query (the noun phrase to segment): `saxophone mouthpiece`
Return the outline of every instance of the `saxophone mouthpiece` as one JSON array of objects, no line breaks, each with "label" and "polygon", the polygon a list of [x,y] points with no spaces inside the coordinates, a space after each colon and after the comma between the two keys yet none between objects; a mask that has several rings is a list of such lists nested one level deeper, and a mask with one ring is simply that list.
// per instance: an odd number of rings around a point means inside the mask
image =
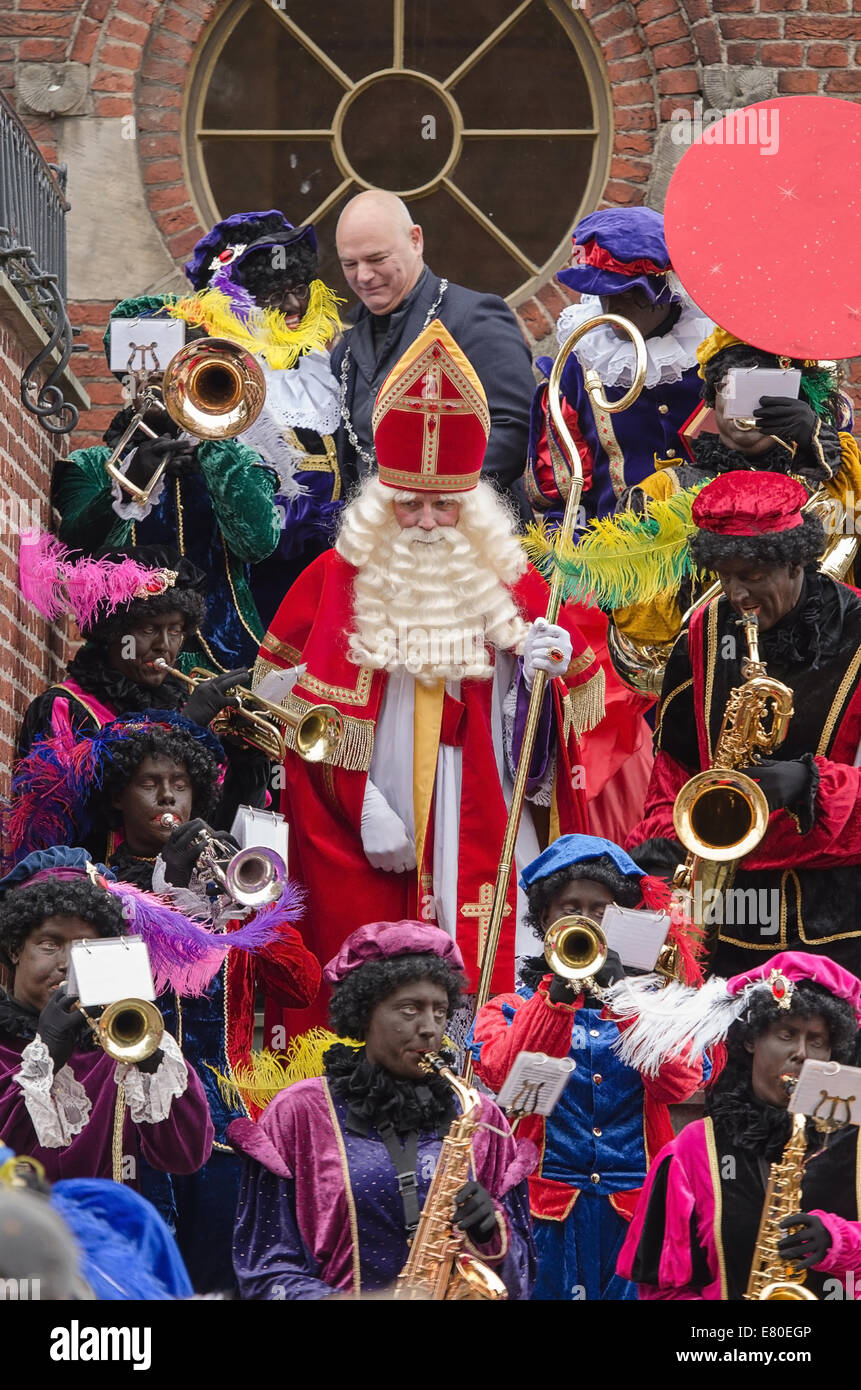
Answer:
[{"label": "saxophone mouthpiece", "polygon": [[790,1098],[792,1096],[798,1083],[798,1076],[793,1074],[782,1074],[780,1078],[781,1083]]}]

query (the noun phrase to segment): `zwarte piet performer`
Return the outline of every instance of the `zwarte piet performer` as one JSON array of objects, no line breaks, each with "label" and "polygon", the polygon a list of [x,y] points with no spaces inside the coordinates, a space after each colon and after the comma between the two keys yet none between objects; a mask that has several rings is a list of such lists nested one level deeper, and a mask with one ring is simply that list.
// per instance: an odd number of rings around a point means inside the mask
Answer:
[{"label": "zwarte piet performer", "polygon": [[[441,1049],[447,1019],[460,1000],[462,958],[453,940],[438,928],[416,921],[368,923],[347,939],[324,973],[332,987],[331,1022],[338,1034],[356,1042],[335,1044],[324,1055],[325,1076],[293,1083],[272,1100],[257,1123],[239,1119],[230,1126],[229,1141],[248,1158],[237,1214],[233,1257],[243,1299],[319,1300],[338,1294],[354,1297],[391,1288],[407,1261],[409,1236],[415,1233],[447,1131],[456,1113],[451,1088],[443,1076],[425,1075],[419,1064],[423,1054]],[[516,1146],[504,1116],[490,1099],[482,1096],[480,1122],[473,1141],[474,1177],[455,1193],[453,1209],[440,1214],[465,1235],[465,1249],[494,1271],[512,1299],[527,1298],[535,1275],[525,1178],[536,1157],[532,1145]]]},{"label": "zwarte piet performer", "polygon": [[[615,1275],[616,1260],[652,1157],[673,1136],[667,1106],[687,1100],[703,1083],[702,1057],[669,1059],[654,1076],[622,1063],[613,1049],[621,1027],[599,996],[552,972],[543,954],[522,962],[520,986],[514,994],[497,994],[476,1016],[470,1040],[477,1075],[497,1093],[519,1054],[524,1051],[571,1058],[576,1065],[551,1116],[525,1116],[520,1122],[519,1135],[535,1142],[542,1157],[529,1179],[530,1204],[539,1258],[534,1300],[600,1299],[625,1300],[637,1297],[633,1285]],[[608,904],[665,910],[670,904],[670,888],[648,875],[618,846],[595,836],[563,835],[522,872],[521,884],[529,895],[529,922],[540,941],[558,918],[578,913],[600,924]],[[594,983],[602,988],[625,976],[619,953],[610,949]],[[688,940],[673,926],[669,943],[685,950],[684,975],[694,981],[699,973]]]},{"label": "zwarte piet performer", "polygon": [[750,609],[758,614],[760,654],[769,675],[791,688],[793,711],[783,743],[761,763],[740,768],[762,786],[770,812],[766,836],[742,861],[724,907],[716,904],[717,942],[711,968],[720,975],[747,969],[779,947],[823,953],[848,968],[861,965],[861,936],[856,907],[861,874],[861,838],[858,827],[861,770],[855,765],[861,733],[861,600],[855,591],[819,573],[816,563],[826,542],[820,520],[802,510],[808,495],[800,481],[785,477],[732,471],[709,483],[697,496],[692,509],[696,530],[689,543],[692,563],[719,575],[723,593],[694,614],[674,646],[665,674],[655,738],[656,757],[643,820],[632,829],[628,844],[633,854],[644,840],[664,839],[668,865],[684,858],[672,825],[676,796],[692,774],[710,766],[731,691],[743,684],[742,662],[749,654],[738,617]]},{"label": "zwarte piet performer", "polygon": [[[726,1063],[707,1092],[706,1117],[689,1124],[656,1156],[619,1260],[619,1275],[637,1282],[640,1299],[739,1300],[749,1288],[769,1166],[782,1161],[792,1133],[792,1118],[787,1111],[791,1091],[806,1058],[851,1063],[861,1015],[861,981],[825,957],[784,951],[751,970],[727,980],[715,977],[698,993],[671,984],[662,998],[640,999],[631,1007],[635,1021],[622,1040],[622,1052],[651,1073],[682,1046],[712,1047],[726,1040]],[[755,1288],[766,1289],[773,1273],[779,1282],[796,1282],[800,1276],[814,1297],[861,1298],[861,1173],[857,1126],[851,1125],[825,1139],[809,1121],[799,1149],[803,1172],[792,1210],[777,1218],[770,1237],[777,1238],[778,1270],[757,1264]],[[625,983],[618,991],[638,988]]]}]

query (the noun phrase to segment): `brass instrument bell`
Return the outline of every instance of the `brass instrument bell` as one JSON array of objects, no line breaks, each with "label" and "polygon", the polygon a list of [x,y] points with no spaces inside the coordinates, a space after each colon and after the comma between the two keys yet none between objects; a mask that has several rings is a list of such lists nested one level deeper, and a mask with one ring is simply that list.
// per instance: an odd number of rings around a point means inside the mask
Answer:
[{"label": "brass instrument bell", "polygon": [[594,983],[594,977],[603,967],[607,959],[608,947],[606,936],[598,923],[584,915],[576,914],[561,917],[551,924],[546,933],[544,943],[544,954],[548,964],[555,974],[570,981],[579,982],[584,989]]},{"label": "brass instrument bell", "polygon": [[161,387],[165,408],[175,422],[189,433],[201,439],[219,439],[232,438],[251,426],[262,410],[266,392],[265,376],[258,362],[247,350],[225,338],[207,337],[189,342],[176,353],[165,369]]},{"label": "brass instrument bell", "polygon": [[94,1020],[79,1002],[76,1006],[84,1015],[98,1043],[109,1056],[119,1063],[135,1064],[149,1058],[159,1047],[164,1031],[163,1016],[155,1004],[147,1000],[135,998],[125,998],[108,1004]]}]

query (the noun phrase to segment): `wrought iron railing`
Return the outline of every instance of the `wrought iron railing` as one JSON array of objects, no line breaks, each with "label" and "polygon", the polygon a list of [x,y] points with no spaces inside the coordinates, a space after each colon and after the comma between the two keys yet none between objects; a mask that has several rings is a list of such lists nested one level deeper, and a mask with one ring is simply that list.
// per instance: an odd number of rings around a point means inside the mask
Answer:
[{"label": "wrought iron railing", "polygon": [[[21,376],[21,400],[50,433],[66,433],[76,427],[79,411],[65,399],[59,383],[73,351],[73,333],[66,311],[66,214],[70,207],[65,197],[66,167],[48,164],[8,101],[0,95],[0,266],[49,338]],[[50,364],[49,374],[40,386],[36,378],[44,362]],[[57,362],[50,362],[56,348],[59,354]]]}]

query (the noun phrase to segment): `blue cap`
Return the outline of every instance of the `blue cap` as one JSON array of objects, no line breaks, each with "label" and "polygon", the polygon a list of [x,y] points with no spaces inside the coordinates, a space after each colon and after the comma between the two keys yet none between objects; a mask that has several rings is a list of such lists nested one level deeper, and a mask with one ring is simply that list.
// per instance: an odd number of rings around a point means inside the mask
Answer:
[{"label": "blue cap", "polygon": [[94,863],[86,849],[56,846],[49,849],[35,851],[28,855],[0,880],[0,897],[9,890],[25,886],[35,875],[57,871],[90,876],[94,873],[114,882],[117,876],[102,864]]},{"label": "blue cap", "polygon": [[522,870],[519,882],[524,892],[536,881],[545,878],[558,871],[585,861],[607,856],[622,875],[642,879],[646,874],[620,846],[604,838],[592,836],[571,834],[558,838],[540,855]]}]

